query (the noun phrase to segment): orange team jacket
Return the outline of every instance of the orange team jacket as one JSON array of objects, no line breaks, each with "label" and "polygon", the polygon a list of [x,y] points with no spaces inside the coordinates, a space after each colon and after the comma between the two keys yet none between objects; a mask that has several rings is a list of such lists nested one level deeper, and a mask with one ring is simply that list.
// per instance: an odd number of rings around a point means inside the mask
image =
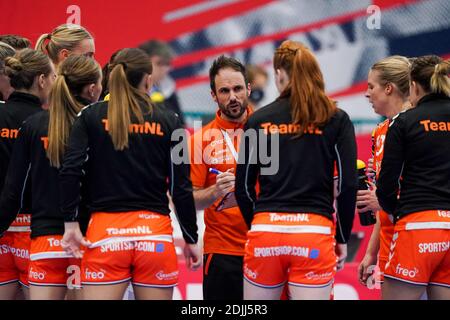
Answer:
[{"label": "orange team jacket", "polygon": [[[381,165],[384,153],[384,144],[386,136],[390,122],[388,118],[385,121],[381,123],[374,129],[373,134],[373,147],[374,167],[376,174],[376,179],[378,179],[379,174],[381,170]],[[388,261],[387,260],[389,252],[389,247],[393,234],[393,223],[389,214],[382,210],[379,210],[379,216],[381,225],[380,238],[380,260]]]},{"label": "orange team jacket", "polygon": [[[220,117],[220,109],[216,114],[215,119],[192,135],[190,141],[191,177],[193,188],[207,188],[216,183],[216,174],[209,172],[210,167],[216,169],[222,172],[232,168],[236,171],[236,161],[232,151],[238,152],[238,148],[241,134],[246,120],[242,123],[237,123],[226,121]],[[248,230],[242,215],[237,205],[233,207],[228,208],[218,211],[216,209],[222,198],[219,198],[209,207],[204,210],[205,231],[204,238],[204,254],[216,253],[243,256]],[[231,150],[228,146],[226,136],[230,138],[228,142],[233,144],[235,150]],[[247,108],[247,115],[251,115],[251,109]]]}]

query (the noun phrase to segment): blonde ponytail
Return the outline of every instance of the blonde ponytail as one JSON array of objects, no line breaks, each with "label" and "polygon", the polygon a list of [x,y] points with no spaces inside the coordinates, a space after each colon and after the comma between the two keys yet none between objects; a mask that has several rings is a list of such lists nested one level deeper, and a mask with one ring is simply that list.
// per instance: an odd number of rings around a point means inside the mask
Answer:
[{"label": "blonde ponytail", "polygon": [[441,93],[450,96],[450,81],[448,75],[450,71],[450,60],[444,61],[441,57],[434,55],[428,55],[415,58],[412,62],[410,76],[411,80],[419,84],[427,94],[434,93]]},{"label": "blonde ponytail", "polygon": [[48,47],[48,41],[46,44],[46,40],[51,38],[51,34],[47,33],[43,34],[38,38],[38,39],[35,46],[35,50],[37,50],[42,52],[46,54],[48,54],[47,45]]},{"label": "blonde ponytail", "polygon": [[77,115],[84,106],[76,100],[75,96],[80,95],[86,85],[95,84],[101,79],[101,71],[100,67],[96,61],[83,55],[75,55],[69,57],[61,64],[58,76],[52,88],[50,95],[48,138],[47,156],[52,166],[59,168],[68,140],[71,127]]},{"label": "blonde ponytail", "polygon": [[450,97],[450,80],[449,76],[450,70],[450,60],[447,60],[435,65],[435,69],[433,74],[431,77],[431,90],[436,93],[442,93]]},{"label": "blonde ponytail", "polygon": [[73,121],[83,106],[73,97],[67,85],[64,75],[59,75],[56,80],[52,88],[50,95],[50,105],[49,109],[50,117],[48,129],[48,142],[47,156],[49,159],[52,166],[59,168],[61,161],[61,156],[63,155]]},{"label": "blonde ponytail", "polygon": [[35,49],[40,51],[48,55],[53,62],[57,65],[60,61],[59,60],[59,52],[64,49],[72,51],[85,39],[93,39],[92,35],[84,28],[82,26],[69,24],[63,24],[54,29],[51,33],[47,33],[40,36],[36,44]]},{"label": "blonde ponytail", "polygon": [[148,55],[143,51],[139,49],[123,49],[117,54],[111,67],[112,69],[109,80],[109,88],[110,96],[107,114],[109,131],[115,150],[123,150],[128,147],[129,141],[129,129],[132,122],[136,121],[141,124],[144,122],[142,108],[147,112],[151,112],[152,108],[149,97],[137,89],[145,74],[151,74],[152,70],[152,66]]}]

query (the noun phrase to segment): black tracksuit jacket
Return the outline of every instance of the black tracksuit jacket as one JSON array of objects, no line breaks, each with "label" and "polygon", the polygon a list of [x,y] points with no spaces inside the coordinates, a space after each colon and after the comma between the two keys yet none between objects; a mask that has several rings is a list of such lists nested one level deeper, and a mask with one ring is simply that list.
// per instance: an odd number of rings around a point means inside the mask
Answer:
[{"label": "black tracksuit jacket", "polygon": [[377,183],[377,189],[376,193],[381,206],[387,213],[394,215],[395,221],[408,214],[428,210],[450,210],[450,98],[442,94],[430,94],[423,97],[418,103],[416,107],[401,113],[393,118],[389,128],[384,146],[385,150],[380,173]]},{"label": "black tracksuit jacket", "polygon": [[66,221],[73,221],[77,219],[80,194],[80,179],[84,175],[86,180],[88,208],[89,212],[121,212],[147,210],[169,216],[167,190],[171,194],[184,239],[188,243],[196,243],[198,239],[195,207],[192,191],[192,185],[189,178],[190,170],[186,134],[176,114],[155,105],[151,113],[144,114],[144,124],[133,123],[130,127],[129,147],[122,151],[115,151],[108,129],[107,114],[108,102],[99,102],[86,107],[79,115],[73,126],[60,173],[61,201],[61,208]]},{"label": "black tracksuit jacket", "polygon": [[[260,130],[262,134],[258,136],[258,142],[250,143],[248,139],[242,137],[236,176],[236,199],[249,228],[255,212],[314,213],[333,219],[332,215],[334,211],[333,180],[334,164],[336,161],[339,177],[339,195],[337,199],[337,218],[336,239],[338,243],[347,243],[351,232],[355,210],[357,184],[356,165],[356,145],[354,128],[347,114],[339,108],[331,119],[324,127],[309,131],[300,137],[295,137],[299,131],[292,124],[291,110],[288,98],[280,98],[271,104],[255,112],[249,119],[245,127],[246,132],[250,129]],[[267,137],[269,145],[266,149],[270,150],[274,132],[279,132],[279,150],[275,150],[279,156],[278,173],[269,175],[261,175],[261,169],[270,166],[261,156],[261,149],[260,140]],[[256,196],[255,186],[258,179],[261,192]],[[252,159],[255,154],[259,156]]]}]

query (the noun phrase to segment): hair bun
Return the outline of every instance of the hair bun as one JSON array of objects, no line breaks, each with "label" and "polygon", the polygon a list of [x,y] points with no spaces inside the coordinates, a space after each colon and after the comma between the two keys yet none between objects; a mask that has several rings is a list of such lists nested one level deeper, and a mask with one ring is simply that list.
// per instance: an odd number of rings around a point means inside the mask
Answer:
[{"label": "hair bun", "polygon": [[4,74],[10,78],[14,78],[18,76],[19,74],[23,69],[23,64],[17,58],[13,57],[7,57],[4,61],[4,66],[5,66],[4,70]]},{"label": "hair bun", "polygon": [[18,72],[22,70],[23,68],[22,62],[17,59],[18,58],[12,57],[7,57],[5,60],[5,66],[8,67],[13,70]]}]

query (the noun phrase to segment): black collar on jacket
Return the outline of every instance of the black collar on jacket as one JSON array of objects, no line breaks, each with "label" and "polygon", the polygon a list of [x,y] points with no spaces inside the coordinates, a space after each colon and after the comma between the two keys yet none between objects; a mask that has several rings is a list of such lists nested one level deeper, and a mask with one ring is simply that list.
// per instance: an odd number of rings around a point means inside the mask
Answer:
[{"label": "black collar on jacket", "polygon": [[450,97],[442,93],[431,93],[424,96],[418,101],[417,105],[424,103],[429,101],[447,99],[445,100],[450,100]]},{"label": "black collar on jacket", "polygon": [[27,93],[15,91],[10,95],[8,101],[13,102],[11,101],[23,102],[30,105],[34,105],[37,107],[41,108],[42,104],[40,100],[37,96]]}]

